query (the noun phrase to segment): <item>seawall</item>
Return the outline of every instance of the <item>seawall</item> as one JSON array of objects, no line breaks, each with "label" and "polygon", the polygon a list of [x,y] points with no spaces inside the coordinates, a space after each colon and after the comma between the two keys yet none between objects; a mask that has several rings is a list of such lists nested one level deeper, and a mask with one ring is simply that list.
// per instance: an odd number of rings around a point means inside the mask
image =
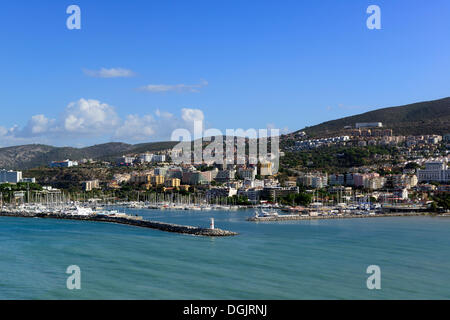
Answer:
[{"label": "seawall", "polygon": [[116,217],[100,216],[96,215],[90,216],[74,216],[58,214],[33,214],[19,213],[1,212],[0,216],[9,217],[36,218],[51,219],[65,220],[88,221],[112,223],[134,226],[153,229],[168,232],[193,235],[199,236],[218,237],[234,236],[239,234],[234,232],[220,229],[213,229],[189,226],[168,223],[155,221],[143,220],[139,220]]}]

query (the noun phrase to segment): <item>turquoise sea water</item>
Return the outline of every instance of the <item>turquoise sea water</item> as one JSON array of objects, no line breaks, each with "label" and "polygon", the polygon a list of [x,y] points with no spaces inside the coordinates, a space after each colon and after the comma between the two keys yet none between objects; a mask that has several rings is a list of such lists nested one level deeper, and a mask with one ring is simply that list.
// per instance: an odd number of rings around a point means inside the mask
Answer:
[{"label": "turquoise sea water", "polygon": [[[450,218],[411,217],[256,223],[244,221],[253,212],[247,211],[225,212],[127,210],[149,219],[208,227],[210,217],[215,217],[217,227],[239,232],[240,236],[228,238],[209,238],[175,234],[148,229],[103,223],[14,218],[0,218],[0,299],[432,299],[450,299]],[[81,267],[81,290],[70,291],[66,287],[66,268],[72,264]],[[368,290],[366,286],[366,267],[377,264],[381,269],[381,290]]]}]

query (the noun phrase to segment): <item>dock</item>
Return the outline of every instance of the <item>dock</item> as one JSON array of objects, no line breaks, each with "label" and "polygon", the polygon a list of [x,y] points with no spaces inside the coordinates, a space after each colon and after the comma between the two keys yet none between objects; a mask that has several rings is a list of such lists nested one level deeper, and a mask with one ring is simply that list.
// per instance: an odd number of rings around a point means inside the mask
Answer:
[{"label": "dock", "polygon": [[367,214],[359,215],[354,214],[336,215],[311,216],[293,215],[282,215],[266,217],[251,217],[247,219],[247,221],[254,222],[275,222],[288,221],[311,220],[318,220],[341,219],[369,218],[395,217],[407,217],[421,216],[431,214],[424,212],[411,212],[407,213],[403,212],[397,212],[395,213],[386,213],[371,215]]},{"label": "dock", "polygon": [[65,220],[86,221],[109,223],[114,223],[158,230],[166,232],[194,235],[196,236],[217,237],[225,237],[238,235],[238,233],[230,231],[214,228],[215,229],[180,225],[162,222],[116,217],[111,217],[98,215],[84,216],[76,216],[60,214],[51,214],[39,213],[33,214],[23,213],[0,212],[0,217],[10,217],[35,218]]}]

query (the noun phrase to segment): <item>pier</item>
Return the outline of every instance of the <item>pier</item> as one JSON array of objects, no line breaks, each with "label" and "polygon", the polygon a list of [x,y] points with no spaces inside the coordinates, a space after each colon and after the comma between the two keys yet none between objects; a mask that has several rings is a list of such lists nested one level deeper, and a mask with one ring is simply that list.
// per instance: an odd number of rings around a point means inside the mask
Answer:
[{"label": "pier", "polygon": [[143,220],[129,218],[113,217],[96,215],[84,216],[77,216],[61,214],[57,214],[39,213],[33,214],[13,212],[0,212],[0,217],[10,217],[33,218],[66,220],[87,221],[110,223],[114,223],[158,230],[168,232],[200,236],[215,237],[223,237],[239,235],[235,232],[214,228],[205,228],[173,224],[155,221]]},{"label": "pier", "polygon": [[333,215],[312,216],[292,215],[282,215],[266,217],[251,217],[247,219],[247,221],[254,222],[277,222],[286,221],[309,220],[318,220],[341,219],[368,218],[396,217],[411,217],[416,216],[431,215],[431,213],[423,212],[407,212],[409,213],[401,212],[397,212],[395,213],[386,213],[370,215],[368,214],[355,215],[357,214]]}]

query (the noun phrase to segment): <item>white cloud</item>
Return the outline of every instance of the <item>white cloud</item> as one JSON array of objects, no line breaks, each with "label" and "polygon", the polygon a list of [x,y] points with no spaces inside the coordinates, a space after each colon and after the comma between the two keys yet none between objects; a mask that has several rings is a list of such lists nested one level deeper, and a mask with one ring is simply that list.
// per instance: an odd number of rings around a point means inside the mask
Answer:
[{"label": "white cloud", "polygon": [[174,115],[168,112],[160,111],[162,110],[158,109],[155,112],[155,113],[158,117],[167,118],[172,118],[173,116]]},{"label": "white cloud", "polygon": [[4,127],[0,126],[0,137],[3,137],[7,135],[8,131],[9,130]]},{"label": "white cloud", "polygon": [[194,109],[184,108],[181,110],[182,114],[182,119],[186,122],[202,121],[203,123],[204,119],[204,115],[202,111],[198,109]]},{"label": "white cloud", "polygon": [[25,129],[18,128],[20,127],[16,125],[8,129],[4,127],[0,126],[0,147],[14,146],[27,144],[46,143],[48,142],[46,138],[32,134],[31,131],[27,134],[25,134]]},{"label": "white cloud", "polygon": [[41,115],[36,115],[31,118],[25,130],[25,131],[29,131],[34,135],[46,133],[48,131],[55,120],[51,119],[48,119],[45,115],[39,114]]},{"label": "white cloud", "polygon": [[198,109],[183,108],[181,111],[181,119],[176,117],[173,114],[156,109],[155,115],[146,115],[142,116],[136,115],[129,115],[123,124],[115,131],[114,138],[123,141],[128,141],[169,140],[173,131],[177,129],[184,128],[192,131],[193,127],[193,123],[195,120],[203,122],[204,118],[203,112]]},{"label": "white cloud", "polygon": [[201,88],[208,86],[208,82],[207,81],[203,81],[199,84],[188,85],[186,84],[177,84],[173,85],[161,84],[152,84],[144,86],[138,89],[142,90],[140,91],[145,91],[153,93],[160,93],[173,91],[176,92],[190,92],[194,93],[199,92]]},{"label": "white cloud", "polygon": [[144,141],[150,138],[155,135],[156,131],[157,123],[151,115],[147,115],[140,117],[137,115],[128,115],[123,125],[118,128],[113,136],[117,139],[122,139],[136,141]]},{"label": "white cloud", "polygon": [[192,131],[194,121],[204,121],[204,115],[201,109],[182,108],[179,116],[158,109],[152,114],[140,115],[132,114],[120,119],[113,106],[95,99],[81,99],[68,104],[64,111],[58,119],[52,119],[42,114],[32,116],[25,126],[21,128],[17,125],[10,128],[0,126],[0,146],[6,146],[37,143],[41,143],[57,145],[70,145],[89,144],[110,141],[131,142],[164,141],[169,140],[174,129],[184,128]]},{"label": "white cloud", "polygon": [[67,106],[63,121],[63,124],[65,131],[74,133],[87,134],[107,132],[119,125],[120,120],[113,107],[105,103],[103,103],[97,100],[89,99],[90,100],[80,99],[79,101],[71,103]]},{"label": "white cloud", "polygon": [[99,70],[92,70],[84,69],[83,71],[87,76],[99,78],[114,78],[127,77],[131,77],[135,76],[135,74],[132,70],[121,68],[102,68]]}]

